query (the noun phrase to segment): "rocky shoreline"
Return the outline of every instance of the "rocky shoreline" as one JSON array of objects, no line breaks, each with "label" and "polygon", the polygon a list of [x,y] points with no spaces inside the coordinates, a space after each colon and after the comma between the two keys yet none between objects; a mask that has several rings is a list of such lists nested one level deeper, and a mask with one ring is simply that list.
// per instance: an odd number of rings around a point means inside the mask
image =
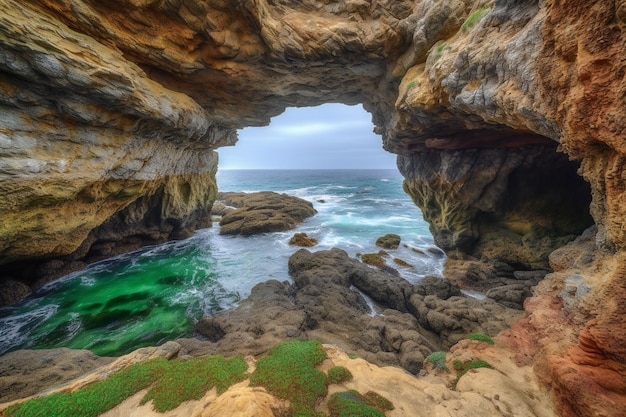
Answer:
[{"label": "rocky shoreline", "polygon": [[[261,356],[280,341],[291,339],[316,340],[338,346],[342,350],[380,366],[398,366],[415,375],[419,374],[425,360],[432,352],[446,350],[472,333],[484,333],[494,336],[511,325],[521,312],[500,305],[491,300],[478,300],[464,296],[453,282],[440,277],[428,277],[415,286],[395,274],[373,268],[349,256],[340,249],[312,252],[301,248],[289,260],[289,270],[293,283],[272,280],[256,285],[250,296],[237,307],[200,320],[195,327],[200,339],[182,339],[178,341],[188,356],[215,354]],[[112,359],[97,357],[91,353],[61,349],[45,351],[15,351],[0,357],[0,385],[3,393],[2,402],[30,395],[101,365]],[[39,359],[34,362],[30,359],[34,354]],[[73,367],[64,364],[71,361]]]}]

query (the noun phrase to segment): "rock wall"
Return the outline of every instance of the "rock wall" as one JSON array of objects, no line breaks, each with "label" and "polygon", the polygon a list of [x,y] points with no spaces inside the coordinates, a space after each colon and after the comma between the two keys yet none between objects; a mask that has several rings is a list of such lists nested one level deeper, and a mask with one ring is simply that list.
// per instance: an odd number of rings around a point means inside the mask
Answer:
[{"label": "rock wall", "polygon": [[[593,398],[576,396],[581,390],[568,375],[576,371],[589,371],[589,354],[594,357],[593,369],[626,362],[626,353],[615,347],[622,328],[624,299],[621,269],[608,260],[621,259],[626,246],[624,163],[624,96],[626,4],[619,0],[378,0],[250,0],[235,2],[217,0],[34,0],[25,2],[0,0],[0,255],[4,292],[27,293],[15,277],[33,286],[91,260],[151,242],[182,237],[195,228],[208,225],[207,215],[215,198],[216,148],[236,143],[236,128],[262,125],[289,106],[307,106],[330,102],[365,105],[386,150],[398,154],[398,167],[406,177],[405,188],[423,210],[436,240],[457,261],[488,264],[494,277],[548,268],[547,255],[595,222],[592,244],[602,255],[574,281],[590,288],[572,304],[546,304],[564,313],[562,325],[573,332],[559,351],[573,360],[567,368],[559,367],[554,355],[536,356],[548,364],[547,383],[554,387],[562,415],[589,415],[602,410],[602,399],[618,408],[626,402],[624,374],[593,373],[597,388]],[[526,303],[536,338],[554,339],[539,303]],[[564,303],[572,286],[567,280],[550,279],[536,291]],[[472,271],[455,268],[461,281]],[[573,260],[561,270],[577,269]]]}]

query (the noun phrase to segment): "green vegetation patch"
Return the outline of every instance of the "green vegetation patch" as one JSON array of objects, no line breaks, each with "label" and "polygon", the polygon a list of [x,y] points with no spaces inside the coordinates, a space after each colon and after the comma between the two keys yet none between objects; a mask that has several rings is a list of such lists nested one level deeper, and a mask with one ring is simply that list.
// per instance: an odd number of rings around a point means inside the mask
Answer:
[{"label": "green vegetation patch", "polygon": [[384,417],[385,415],[383,411],[370,404],[367,403],[366,398],[356,391],[350,390],[351,391],[338,392],[331,395],[328,403],[328,407],[331,417],[353,417],[357,416],[364,417]]},{"label": "green vegetation patch", "polygon": [[453,365],[454,369],[458,372],[456,379],[454,382],[454,386],[456,387],[456,385],[462,376],[464,376],[468,371],[472,369],[485,368],[493,369],[493,366],[487,362],[483,360],[478,359],[464,364],[459,360],[454,360]]},{"label": "green vegetation patch", "polygon": [[69,393],[58,393],[34,399],[9,407],[5,412],[5,416],[24,417],[94,417],[111,409],[142,389],[152,386],[142,401],[154,400],[155,410],[162,411],[173,409],[185,401],[199,398],[213,386],[217,386],[218,392],[223,392],[232,384],[244,379],[248,367],[241,357],[227,360],[220,356],[193,359],[185,361],[160,358],[132,365],[116,373],[105,380],[96,382],[80,390]]},{"label": "green vegetation patch", "polygon": [[327,395],[327,381],[326,374],[314,367],[327,357],[319,341],[305,341],[291,340],[282,342],[275,346],[269,351],[267,356],[259,360],[256,365],[256,369],[250,377],[250,386],[263,386],[273,395],[290,401],[293,413],[299,416],[313,415],[315,404],[318,399]]},{"label": "green vegetation patch", "polygon": [[490,12],[491,8],[492,7],[481,7],[481,8],[471,15],[468,18],[463,24],[460,29],[465,32],[466,31],[472,27],[481,19]]},{"label": "green vegetation patch", "polygon": [[248,367],[241,357],[228,360],[220,356],[208,356],[192,360],[170,362],[170,366],[157,382],[152,386],[140,403],[144,404],[153,399],[153,406],[156,411],[163,412],[177,408],[183,401],[192,400],[198,400],[209,390],[215,386],[218,394],[225,392],[232,385],[246,378],[245,373]]},{"label": "green vegetation patch", "polygon": [[382,411],[388,410],[392,410],[395,408],[393,404],[388,399],[381,395],[377,393],[372,391],[368,391],[364,396],[363,394],[363,399],[367,404],[377,408]]},{"label": "green vegetation patch", "polygon": [[494,345],[494,342],[490,336],[480,333],[471,333],[473,334],[469,334],[467,338],[471,340],[479,341],[483,342]]},{"label": "green vegetation patch", "polygon": [[353,376],[350,371],[346,368],[341,366],[336,366],[329,369],[327,375],[328,373],[328,381],[332,384],[339,384],[351,380]]},{"label": "green vegetation patch", "polygon": [[440,369],[447,369],[446,366],[446,359],[447,353],[442,351],[432,352],[426,359],[433,364],[435,368]]}]

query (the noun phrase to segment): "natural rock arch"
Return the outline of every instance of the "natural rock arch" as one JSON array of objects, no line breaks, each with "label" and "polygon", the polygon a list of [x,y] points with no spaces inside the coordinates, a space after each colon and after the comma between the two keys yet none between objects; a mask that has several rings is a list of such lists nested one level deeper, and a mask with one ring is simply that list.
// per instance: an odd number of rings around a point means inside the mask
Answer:
[{"label": "natural rock arch", "polygon": [[[454,178],[445,167],[476,158],[481,161],[525,159],[511,170],[503,163],[493,178],[508,170],[510,183],[548,163],[553,168],[569,165],[554,153],[555,142],[570,157],[581,162],[581,174],[591,186],[591,210],[597,229],[593,256],[559,264],[582,271],[594,290],[578,304],[562,311],[579,316],[574,321],[563,319],[574,335],[566,344],[537,347],[573,362],[549,362],[552,382],[564,396],[559,401],[563,413],[597,408],[602,399],[624,397],[623,389],[607,388],[604,379],[618,378],[624,384],[625,343],[606,329],[624,321],[621,308],[598,309],[607,296],[615,306],[623,305],[622,275],[614,262],[623,258],[626,239],[624,192],[624,91],[625,12],[622,2],[529,0],[379,1],[252,0],[236,2],[218,0],[30,1],[0,0],[0,30],[0,174],[0,253],[5,279],[20,274],[36,287],[37,276],[54,276],[78,266],[82,258],[111,255],[113,247],[132,248],[143,243],[181,237],[204,224],[215,196],[216,147],[236,142],[235,128],[265,124],[287,106],[315,105],[325,102],[364,103],[387,150],[399,154],[399,167],[407,177],[407,189],[423,207],[448,251],[460,250],[459,257],[480,247],[484,229],[500,223],[510,225],[514,218],[484,216],[483,206],[467,207],[456,199],[466,197],[457,186],[445,191]],[[590,395],[565,375],[570,368],[587,374]],[[543,298],[564,299],[555,288],[543,290]],[[499,201],[510,215],[522,215],[501,196]],[[552,183],[557,190],[572,178],[567,174]],[[588,369],[589,358],[611,358],[594,362],[594,372]],[[591,272],[600,265],[611,271],[598,275]],[[566,221],[575,231],[585,222]],[[450,209],[462,217],[449,222]],[[486,259],[507,260],[502,252]],[[485,178],[471,174],[473,186]],[[578,220],[581,210],[575,210],[570,220]],[[582,182],[571,190],[584,193]],[[566,277],[553,284],[565,288]],[[549,330],[534,322],[536,332]]]}]

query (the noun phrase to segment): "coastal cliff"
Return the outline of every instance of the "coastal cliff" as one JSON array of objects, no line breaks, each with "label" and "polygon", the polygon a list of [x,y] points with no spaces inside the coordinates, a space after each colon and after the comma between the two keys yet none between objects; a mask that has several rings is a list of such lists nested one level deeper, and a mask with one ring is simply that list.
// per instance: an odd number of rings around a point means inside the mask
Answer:
[{"label": "coastal cliff", "polygon": [[623,260],[626,252],[625,155],[623,98],[625,93],[626,4],[619,1],[498,0],[326,1],[119,0],[104,2],[93,0],[0,0],[0,259],[2,300],[16,300],[44,283],[95,260],[151,243],[187,237],[196,228],[210,226],[210,211],[216,196],[217,147],[235,145],[237,128],[264,125],[289,106],[311,106],[329,102],[361,104],[368,110],[385,149],[398,155],[398,168],[406,178],[404,187],[423,212],[438,245],[449,255],[448,274],[463,286],[490,289],[490,281],[532,271],[551,271],[526,303],[526,318],[509,331],[508,340],[535,363],[535,371],[551,389],[560,415],[617,415],[626,403],[625,299]]}]

